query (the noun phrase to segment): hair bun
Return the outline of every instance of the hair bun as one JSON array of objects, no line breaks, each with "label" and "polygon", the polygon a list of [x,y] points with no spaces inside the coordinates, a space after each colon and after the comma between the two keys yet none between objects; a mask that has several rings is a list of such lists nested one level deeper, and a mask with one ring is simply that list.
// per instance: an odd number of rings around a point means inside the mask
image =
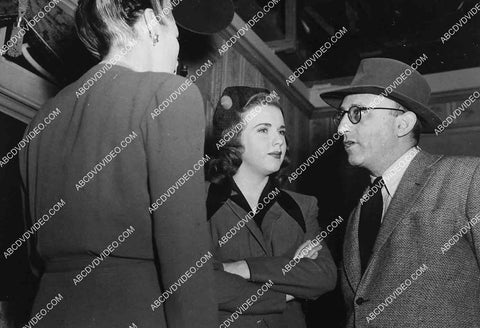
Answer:
[{"label": "hair bun", "polygon": [[145,1],[139,0],[121,0],[121,6],[124,12],[127,19],[135,19],[138,14],[139,11],[144,10],[147,6],[148,8],[148,3],[145,3]]}]

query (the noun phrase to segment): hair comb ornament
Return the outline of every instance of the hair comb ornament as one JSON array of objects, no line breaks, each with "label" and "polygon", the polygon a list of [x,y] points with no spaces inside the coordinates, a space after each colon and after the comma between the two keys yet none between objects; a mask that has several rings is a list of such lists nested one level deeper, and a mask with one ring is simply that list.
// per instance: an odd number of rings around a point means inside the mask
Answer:
[{"label": "hair comb ornament", "polygon": [[225,95],[221,97],[220,102],[222,106],[225,110],[229,110],[233,106],[233,102],[231,97],[227,95]]}]

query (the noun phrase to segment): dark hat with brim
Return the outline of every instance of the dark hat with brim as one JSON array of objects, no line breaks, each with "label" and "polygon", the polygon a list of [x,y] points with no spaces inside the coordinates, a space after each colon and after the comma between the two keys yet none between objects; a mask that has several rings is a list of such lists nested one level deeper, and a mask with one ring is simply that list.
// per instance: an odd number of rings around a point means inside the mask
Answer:
[{"label": "dark hat with brim", "polygon": [[189,31],[200,34],[213,34],[219,32],[227,27],[231,22],[234,16],[234,7],[231,0],[170,0],[173,7],[173,15],[178,25]]},{"label": "dark hat with brim", "polygon": [[[355,76],[350,86],[345,88],[321,93],[320,96],[326,103],[335,108],[339,109],[345,97],[354,94],[370,94],[381,95],[395,101],[416,114],[421,123],[423,133],[433,133],[436,127],[441,124],[441,120],[434,111],[427,106],[430,98],[431,90],[425,78],[416,70],[404,63],[399,61],[387,58],[368,58],[361,61]],[[378,104],[371,104],[372,108],[378,106]]]}]

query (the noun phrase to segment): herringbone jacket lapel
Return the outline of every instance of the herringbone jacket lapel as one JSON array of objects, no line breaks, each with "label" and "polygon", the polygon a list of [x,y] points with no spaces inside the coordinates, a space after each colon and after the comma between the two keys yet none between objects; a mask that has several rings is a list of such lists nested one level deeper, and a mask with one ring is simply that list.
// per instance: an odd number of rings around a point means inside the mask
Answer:
[{"label": "herringbone jacket lapel", "polygon": [[360,212],[360,204],[358,204],[353,211],[350,216],[349,223],[347,227],[346,232],[345,240],[343,249],[344,255],[344,259],[343,264],[347,279],[353,291],[357,290],[361,277],[361,267],[359,251],[358,229]]},{"label": "herringbone jacket lapel", "polygon": [[377,257],[383,246],[401,220],[407,217],[416,200],[428,181],[432,173],[432,166],[443,156],[437,155],[432,155],[424,151],[420,151],[410,164],[403,176],[400,182],[395,194],[383,219],[373,250],[370,262],[362,278],[361,269],[358,240],[358,231],[360,212],[361,208],[360,201],[351,214],[349,223],[346,233],[344,247],[344,267],[347,279],[350,284],[352,289],[356,291],[360,283],[364,284],[368,278],[368,274],[372,265],[375,265]]},{"label": "herringbone jacket lapel", "polygon": [[387,240],[392,234],[396,227],[403,219],[407,217],[414,205],[417,199],[425,187],[433,172],[432,167],[442,156],[440,155],[432,155],[421,150],[410,164],[403,176],[384,216],[372,253],[369,264],[361,281],[368,276],[369,268],[376,263],[376,258]]}]

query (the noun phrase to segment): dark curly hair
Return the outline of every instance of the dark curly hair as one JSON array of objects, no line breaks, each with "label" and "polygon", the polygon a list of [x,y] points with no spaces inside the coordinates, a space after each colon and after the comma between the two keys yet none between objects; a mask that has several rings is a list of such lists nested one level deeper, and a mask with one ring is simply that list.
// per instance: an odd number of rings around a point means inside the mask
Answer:
[{"label": "dark curly hair", "polygon": [[157,16],[159,11],[169,0],[79,0],[77,9],[75,15],[76,28],[79,38],[93,55],[98,58],[102,58],[106,55],[113,44],[118,43],[125,45],[126,41],[135,37],[132,27],[147,8],[152,9]]},{"label": "dark curly hair", "polygon": [[[233,177],[242,163],[241,157],[244,149],[240,139],[243,129],[242,122],[249,111],[258,106],[268,104],[277,107],[284,114],[281,106],[277,99],[271,100],[271,94],[262,92],[252,96],[243,107],[235,108],[231,109],[232,115],[228,116],[227,123],[224,118],[221,123],[214,115],[213,126],[214,133],[213,141],[217,147],[208,147],[217,150],[211,155],[212,159],[207,163],[206,172],[207,180],[213,183],[221,183],[225,179]],[[284,169],[289,164],[288,155],[288,143],[286,138],[287,149],[284,161],[282,162],[280,170],[269,176],[275,179],[276,184],[281,184],[285,178]],[[235,128],[239,126],[242,128],[239,130]],[[221,140],[227,141],[221,144]]]}]

